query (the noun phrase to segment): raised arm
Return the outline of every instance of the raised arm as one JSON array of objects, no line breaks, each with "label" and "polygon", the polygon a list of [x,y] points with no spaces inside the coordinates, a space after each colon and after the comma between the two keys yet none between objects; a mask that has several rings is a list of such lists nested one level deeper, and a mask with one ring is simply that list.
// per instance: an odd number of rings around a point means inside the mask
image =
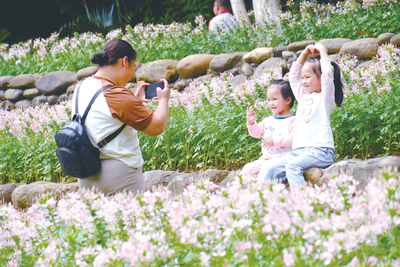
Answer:
[{"label": "raised arm", "polygon": [[319,51],[321,59],[320,61],[322,74],[321,75],[321,92],[324,96],[324,102],[332,106],[335,106],[335,96],[334,98],[335,93],[334,80],[331,62],[328,55],[327,50],[321,43],[317,43],[314,47],[315,53]]}]

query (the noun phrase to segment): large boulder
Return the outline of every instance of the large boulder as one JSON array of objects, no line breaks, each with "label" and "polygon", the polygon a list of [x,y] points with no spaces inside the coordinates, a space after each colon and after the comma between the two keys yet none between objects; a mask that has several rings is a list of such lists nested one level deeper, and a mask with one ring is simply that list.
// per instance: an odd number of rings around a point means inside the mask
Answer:
[{"label": "large boulder", "polygon": [[318,41],[320,43],[324,45],[330,55],[331,54],[338,53],[343,45],[344,44],[350,42],[354,41],[353,40],[345,38],[335,38],[331,39],[325,39]]},{"label": "large boulder", "polygon": [[199,178],[199,174],[183,173],[183,174],[175,175],[171,181],[169,183],[167,187],[167,189],[171,191],[176,194],[179,194],[183,192],[186,186],[193,182],[194,180]]},{"label": "large boulder", "polygon": [[211,60],[210,65],[210,69],[215,72],[222,72],[231,69],[237,64],[241,62],[243,54],[237,53],[232,53],[230,54],[221,54],[216,56]]},{"label": "large boulder", "polygon": [[356,56],[360,59],[370,59],[376,56],[377,52],[379,46],[376,38],[365,38],[361,39],[349,42],[343,44],[341,49],[340,50],[340,55],[348,54],[352,54]]},{"label": "large boulder", "polygon": [[297,59],[297,58],[296,54],[292,51],[283,51],[282,54],[282,58],[286,60],[287,61],[293,61]]},{"label": "large boulder", "polygon": [[13,78],[9,81],[9,87],[12,88],[17,88],[22,89],[35,87],[35,82],[38,78],[39,77],[38,75],[26,74],[21,74],[23,75],[19,75]]},{"label": "large boulder", "polygon": [[177,60],[163,59],[152,62],[147,63],[143,65],[137,70],[136,77],[138,81],[144,81],[148,83],[152,83],[160,81],[161,79],[165,79],[169,82],[174,82],[179,78],[179,74],[176,68],[178,62]]},{"label": "large boulder", "polygon": [[231,84],[234,86],[239,86],[243,84],[247,81],[247,79],[245,75],[239,75],[235,76],[231,81]]},{"label": "large boulder", "polygon": [[283,52],[288,50],[288,47],[286,46],[280,46],[278,47],[274,47],[272,50],[273,57],[279,57],[281,56]]},{"label": "large boulder", "polygon": [[12,195],[13,191],[21,184],[7,184],[3,185],[0,185],[0,203],[11,203],[12,201]]},{"label": "large boulder", "polygon": [[398,35],[394,35],[390,40],[390,43],[394,45],[400,46],[400,34],[396,34]]},{"label": "large boulder", "polygon": [[15,109],[15,103],[11,101],[7,100],[3,101],[0,104],[0,110],[4,110],[9,111]]},{"label": "large boulder", "polygon": [[284,63],[284,61],[282,58],[274,57],[265,61],[258,66],[253,76],[255,77],[259,77],[264,73],[269,70],[270,70],[281,67]]},{"label": "large boulder", "polygon": [[289,44],[287,50],[289,51],[293,51],[302,50],[306,47],[311,44],[315,44],[316,42],[313,40],[308,40],[306,41],[302,41],[296,42]]},{"label": "large boulder", "polygon": [[63,94],[59,96],[57,102],[58,103],[60,103],[66,101],[68,99],[68,95],[67,94]]},{"label": "large boulder", "polygon": [[32,106],[32,101],[28,99],[24,99],[22,100],[21,100],[15,103],[15,107],[18,108],[26,108]]},{"label": "large boulder", "polygon": [[27,89],[23,91],[23,97],[25,98],[32,99],[37,96],[41,95],[40,91],[36,88],[29,88],[31,89]]},{"label": "large boulder", "polygon": [[179,61],[176,68],[182,79],[183,78],[193,78],[201,76],[206,74],[207,70],[209,67],[211,61],[215,56],[216,55],[204,54],[198,54],[194,55],[191,55],[186,57]]},{"label": "large boulder", "polygon": [[14,78],[14,76],[3,76],[1,77],[0,78],[0,90],[5,90],[9,88],[8,85],[10,80]]},{"label": "large boulder", "polygon": [[78,190],[79,186],[77,182],[68,184],[61,184],[49,182],[36,182],[29,184],[25,185],[21,185],[14,190],[12,194],[12,201],[15,207],[24,209],[28,207],[32,204],[32,200],[37,199],[46,194],[50,194],[58,198],[62,195],[68,192],[74,192]]},{"label": "large boulder", "polygon": [[392,33],[384,33],[382,34],[377,37],[377,41],[378,45],[380,45],[390,43],[391,38],[395,35]]},{"label": "large boulder", "polygon": [[145,190],[150,189],[156,186],[160,186],[166,187],[172,179],[174,174],[178,173],[174,171],[152,170],[154,171],[147,171],[143,173],[144,184]]},{"label": "large boulder", "polygon": [[69,95],[73,94],[76,88],[76,84],[72,84],[74,85],[69,86],[66,91],[67,95]]},{"label": "large boulder", "polygon": [[243,60],[247,63],[254,63],[259,64],[271,57],[272,52],[273,48],[257,48],[248,53],[243,56]]},{"label": "large boulder", "polygon": [[5,91],[4,96],[5,99],[8,100],[15,102],[16,102],[21,99],[22,99],[23,95],[23,90],[19,89],[9,89]]},{"label": "large boulder", "polygon": [[77,79],[80,80],[86,77],[90,76],[94,74],[98,71],[100,67],[96,65],[97,66],[93,66],[87,67],[82,69],[77,72]]},{"label": "large boulder", "polygon": [[207,170],[199,174],[199,178],[202,179],[208,180],[216,184],[219,184],[231,173],[227,170],[221,170],[211,169],[207,169]]},{"label": "large boulder", "polygon": [[58,100],[58,96],[54,95],[50,95],[52,96],[47,96],[47,100],[46,102],[50,105],[52,105],[57,104]]},{"label": "large boulder", "polygon": [[43,95],[38,96],[34,97],[32,101],[32,105],[35,106],[46,103],[47,101],[47,97]]},{"label": "large boulder", "polygon": [[243,63],[241,69],[241,73],[244,75],[248,77],[253,75],[254,74],[254,70],[251,66],[251,64],[247,63]]},{"label": "large boulder", "polygon": [[353,174],[353,170],[356,165],[359,164],[364,161],[357,159],[350,159],[346,160],[343,160],[333,164],[329,167],[324,170],[324,175],[331,177],[337,176],[341,174],[351,175]]},{"label": "large boulder", "polygon": [[65,92],[69,86],[77,82],[77,74],[73,72],[69,71],[56,71],[44,75],[38,78],[35,83],[35,87],[44,95],[59,95]]}]

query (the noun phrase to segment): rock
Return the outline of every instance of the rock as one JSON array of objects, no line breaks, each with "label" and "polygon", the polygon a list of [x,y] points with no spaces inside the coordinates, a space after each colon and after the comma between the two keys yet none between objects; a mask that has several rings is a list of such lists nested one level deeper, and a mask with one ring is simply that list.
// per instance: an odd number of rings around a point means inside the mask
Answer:
[{"label": "rock", "polygon": [[15,102],[21,99],[22,99],[23,95],[23,90],[19,89],[9,89],[5,91],[4,96],[5,99],[8,100]]},{"label": "rock", "polygon": [[339,55],[337,54],[331,54],[333,55],[328,55],[329,58],[331,62],[336,62],[336,64],[339,58]]},{"label": "rock", "polygon": [[248,77],[253,75],[254,74],[254,70],[249,63],[243,63],[241,69],[241,73],[246,76]]},{"label": "rock", "polygon": [[227,70],[221,73],[226,74],[230,75],[228,74],[233,74],[235,76],[239,74],[240,73],[240,69],[238,67],[234,67],[234,68]]},{"label": "rock", "polygon": [[26,108],[32,106],[32,101],[28,99],[23,99],[25,100],[21,100],[15,103],[15,107],[18,108]]},{"label": "rock", "polygon": [[61,184],[49,182],[35,182],[30,184],[25,185],[21,185],[14,190],[12,194],[12,201],[15,207],[23,209],[29,207],[32,203],[32,199],[36,199],[40,198],[43,194],[50,194],[58,198],[62,195],[68,192],[76,192],[79,188],[78,182],[67,184]]},{"label": "rock", "polygon": [[179,91],[183,91],[188,85],[192,80],[193,79],[181,79],[176,82],[175,83],[173,87],[174,88],[178,90]]},{"label": "rock", "polygon": [[387,44],[390,43],[391,38],[396,35],[392,34],[394,33],[384,33],[382,34],[377,37],[377,42],[379,46],[383,44]]},{"label": "rock", "polygon": [[233,53],[231,54],[221,54],[216,56],[211,60],[210,65],[210,69],[215,72],[223,72],[223,71],[231,69],[242,60],[242,55]]},{"label": "rock", "polygon": [[51,96],[47,96],[47,102],[50,106],[51,105],[57,104],[58,98],[58,96],[52,95]]},{"label": "rock", "polygon": [[328,51],[329,54],[333,54],[338,53],[343,45],[344,44],[350,42],[354,41],[353,40],[345,38],[335,38],[331,39],[324,39],[317,42],[323,44]]},{"label": "rock", "polygon": [[58,103],[60,103],[66,101],[68,98],[67,94],[63,94],[59,96],[57,102]]},{"label": "rock", "polygon": [[368,182],[380,171],[386,171],[390,169],[395,172],[397,177],[400,173],[399,171],[400,169],[400,157],[394,156],[389,156],[387,157],[368,159],[357,164],[353,169],[353,178],[359,182],[358,187],[360,189],[364,189]]},{"label": "rock", "polygon": [[235,179],[234,173],[233,173],[229,175],[225,178],[225,179],[220,182],[222,183],[219,183],[219,187],[222,188],[227,187],[229,184],[230,183],[234,181]]},{"label": "rock", "polygon": [[4,90],[0,90],[0,101],[3,100],[4,100],[4,92],[5,94]]},{"label": "rock", "polygon": [[297,57],[295,53],[291,51],[283,51],[282,54],[282,58],[286,60],[287,61],[293,61],[297,59]]},{"label": "rock", "polygon": [[394,45],[400,46],[400,34],[396,34],[398,35],[394,35],[390,40],[390,43]]},{"label": "rock", "polygon": [[312,40],[308,40],[306,41],[302,41],[289,44],[287,48],[288,51],[292,51],[303,50],[306,46],[311,44],[315,44],[316,42]]},{"label": "rock", "polygon": [[311,182],[311,184],[321,186],[324,182],[325,176],[323,176],[323,170],[319,168],[308,168],[304,173],[304,177],[306,181]]},{"label": "rock", "polygon": [[67,88],[71,85],[77,82],[77,77],[76,73],[69,71],[56,71],[44,75],[38,78],[35,83],[35,87],[44,95],[59,95],[66,92]]},{"label": "rock", "polygon": [[205,75],[212,59],[216,56],[215,55],[205,54],[198,54],[194,55],[191,55],[186,57],[179,61],[176,67],[178,72],[182,78],[194,78],[203,75]]},{"label": "rock", "polygon": [[73,94],[69,94],[71,95],[68,95],[68,99],[69,101],[73,99]]},{"label": "rock", "polygon": [[347,160],[343,160],[333,164],[329,167],[324,170],[324,175],[326,175],[330,177],[334,177],[339,175],[340,174],[352,175],[353,174],[353,170],[356,165],[362,162],[362,160],[356,159],[351,159]]},{"label": "rock", "polygon": [[47,101],[47,97],[43,95],[35,97],[34,97],[32,101],[32,106],[35,106],[46,103]]},{"label": "rock", "polygon": [[178,173],[174,171],[172,171],[152,170],[154,171],[147,171],[143,173],[144,183],[145,190],[150,189],[156,186],[163,185],[161,186],[166,187],[173,178],[174,176],[171,175]]},{"label": "rock", "polygon": [[4,100],[6,101],[2,101],[0,104],[0,110],[4,110],[9,111],[15,109],[15,105],[14,102],[8,101],[10,100]]},{"label": "rock", "polygon": [[273,48],[257,48],[248,53],[243,56],[243,60],[247,63],[254,63],[259,64],[271,57],[272,52]]},{"label": "rock", "polygon": [[280,46],[278,47],[274,47],[272,51],[273,57],[278,57],[282,56],[282,54],[283,52],[288,50],[288,47],[286,46]]},{"label": "rock", "polygon": [[195,81],[197,81],[201,83],[203,83],[211,81],[213,77],[212,75],[205,75],[201,76],[195,79]]},{"label": "rock", "polygon": [[151,62],[147,63],[141,66],[137,71],[136,76],[138,81],[144,81],[150,83],[158,82],[162,79],[166,79],[169,82],[175,82],[179,76],[179,74],[176,68],[178,62],[177,60],[164,59]]},{"label": "rock", "polygon": [[26,98],[32,99],[37,96],[39,96],[41,94],[37,88],[29,88],[31,89],[27,89],[23,91],[23,97]]},{"label": "rock", "polygon": [[90,76],[94,74],[98,71],[100,67],[96,65],[97,66],[93,66],[87,67],[82,69],[77,72],[77,79],[80,80],[86,77]]},{"label": "rock", "polygon": [[238,75],[231,80],[231,84],[234,86],[238,86],[244,84],[247,80],[246,76],[242,75]]},{"label": "rock", "polygon": [[379,46],[376,39],[374,38],[363,38],[365,39],[361,39],[349,42],[343,44],[342,48],[340,50],[340,55],[348,54],[352,54],[356,56],[360,59],[370,59],[377,55],[377,50]]},{"label": "rock", "polygon": [[253,76],[255,77],[259,77],[264,73],[269,70],[276,68],[280,68],[284,62],[284,61],[282,58],[274,57],[265,61],[257,67]]},{"label": "rock", "polygon": [[72,84],[74,85],[69,86],[66,91],[67,95],[70,95],[74,93],[76,86],[76,84]]},{"label": "rock", "polygon": [[186,174],[180,174],[175,176],[169,183],[167,187],[167,189],[176,194],[179,194],[183,192],[185,187],[191,183],[194,179],[198,179],[199,175],[200,174],[188,174],[184,173]]},{"label": "rock", "polygon": [[1,77],[0,78],[0,90],[5,90],[9,88],[8,85],[10,80],[14,78],[14,76],[3,76]]},{"label": "rock", "polygon": [[0,203],[11,203],[12,201],[12,195],[13,191],[21,184],[7,184],[3,185],[0,185]]},{"label": "rock", "polygon": [[35,82],[38,78],[39,77],[38,75],[26,74],[21,74],[23,75],[19,75],[13,78],[9,81],[9,87],[12,88],[17,88],[22,89],[35,87]]},{"label": "rock", "polygon": [[205,179],[210,181],[216,184],[220,184],[229,174],[230,172],[227,170],[223,170],[207,169],[207,170],[199,174],[199,179]]}]

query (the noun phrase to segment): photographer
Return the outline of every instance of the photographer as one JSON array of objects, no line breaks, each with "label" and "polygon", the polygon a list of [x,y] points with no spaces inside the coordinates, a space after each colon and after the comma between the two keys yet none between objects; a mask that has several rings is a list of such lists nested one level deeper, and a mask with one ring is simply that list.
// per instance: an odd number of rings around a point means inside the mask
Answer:
[{"label": "photographer", "polygon": [[[156,136],[162,133],[166,126],[168,119],[170,89],[167,80],[163,80],[165,89],[157,88],[158,106],[154,113],[142,103],[146,101],[143,91],[147,84],[143,82],[138,82],[138,88],[135,94],[125,87],[127,83],[133,76],[135,69],[136,52],[128,42],[121,40],[112,40],[107,43],[101,53],[94,54],[91,59],[92,63],[100,65],[100,69],[92,76],[81,81],[78,99],[78,110],[83,113],[96,91],[107,84],[113,86],[102,92],[94,102],[87,116],[85,127],[88,136],[92,144],[96,144],[107,136],[115,132],[126,122],[125,128],[115,138],[100,149],[101,168],[98,174],[85,179],[78,179],[80,188],[97,188],[106,195],[111,195],[125,190],[136,193],[145,191],[142,170],[143,161],[138,138],[138,130],[150,136]],[[76,93],[74,93],[71,110],[75,110]]]}]

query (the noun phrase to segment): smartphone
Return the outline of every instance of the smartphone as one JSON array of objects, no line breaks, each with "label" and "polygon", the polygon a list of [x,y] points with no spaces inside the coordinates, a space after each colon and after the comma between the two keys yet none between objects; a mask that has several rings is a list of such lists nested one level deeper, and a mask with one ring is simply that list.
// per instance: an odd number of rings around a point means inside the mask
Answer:
[{"label": "smartphone", "polygon": [[153,83],[145,86],[144,91],[145,89],[145,98],[147,99],[151,99],[157,96],[157,87],[161,87],[159,88],[164,89],[164,82],[160,81],[160,82]]}]

